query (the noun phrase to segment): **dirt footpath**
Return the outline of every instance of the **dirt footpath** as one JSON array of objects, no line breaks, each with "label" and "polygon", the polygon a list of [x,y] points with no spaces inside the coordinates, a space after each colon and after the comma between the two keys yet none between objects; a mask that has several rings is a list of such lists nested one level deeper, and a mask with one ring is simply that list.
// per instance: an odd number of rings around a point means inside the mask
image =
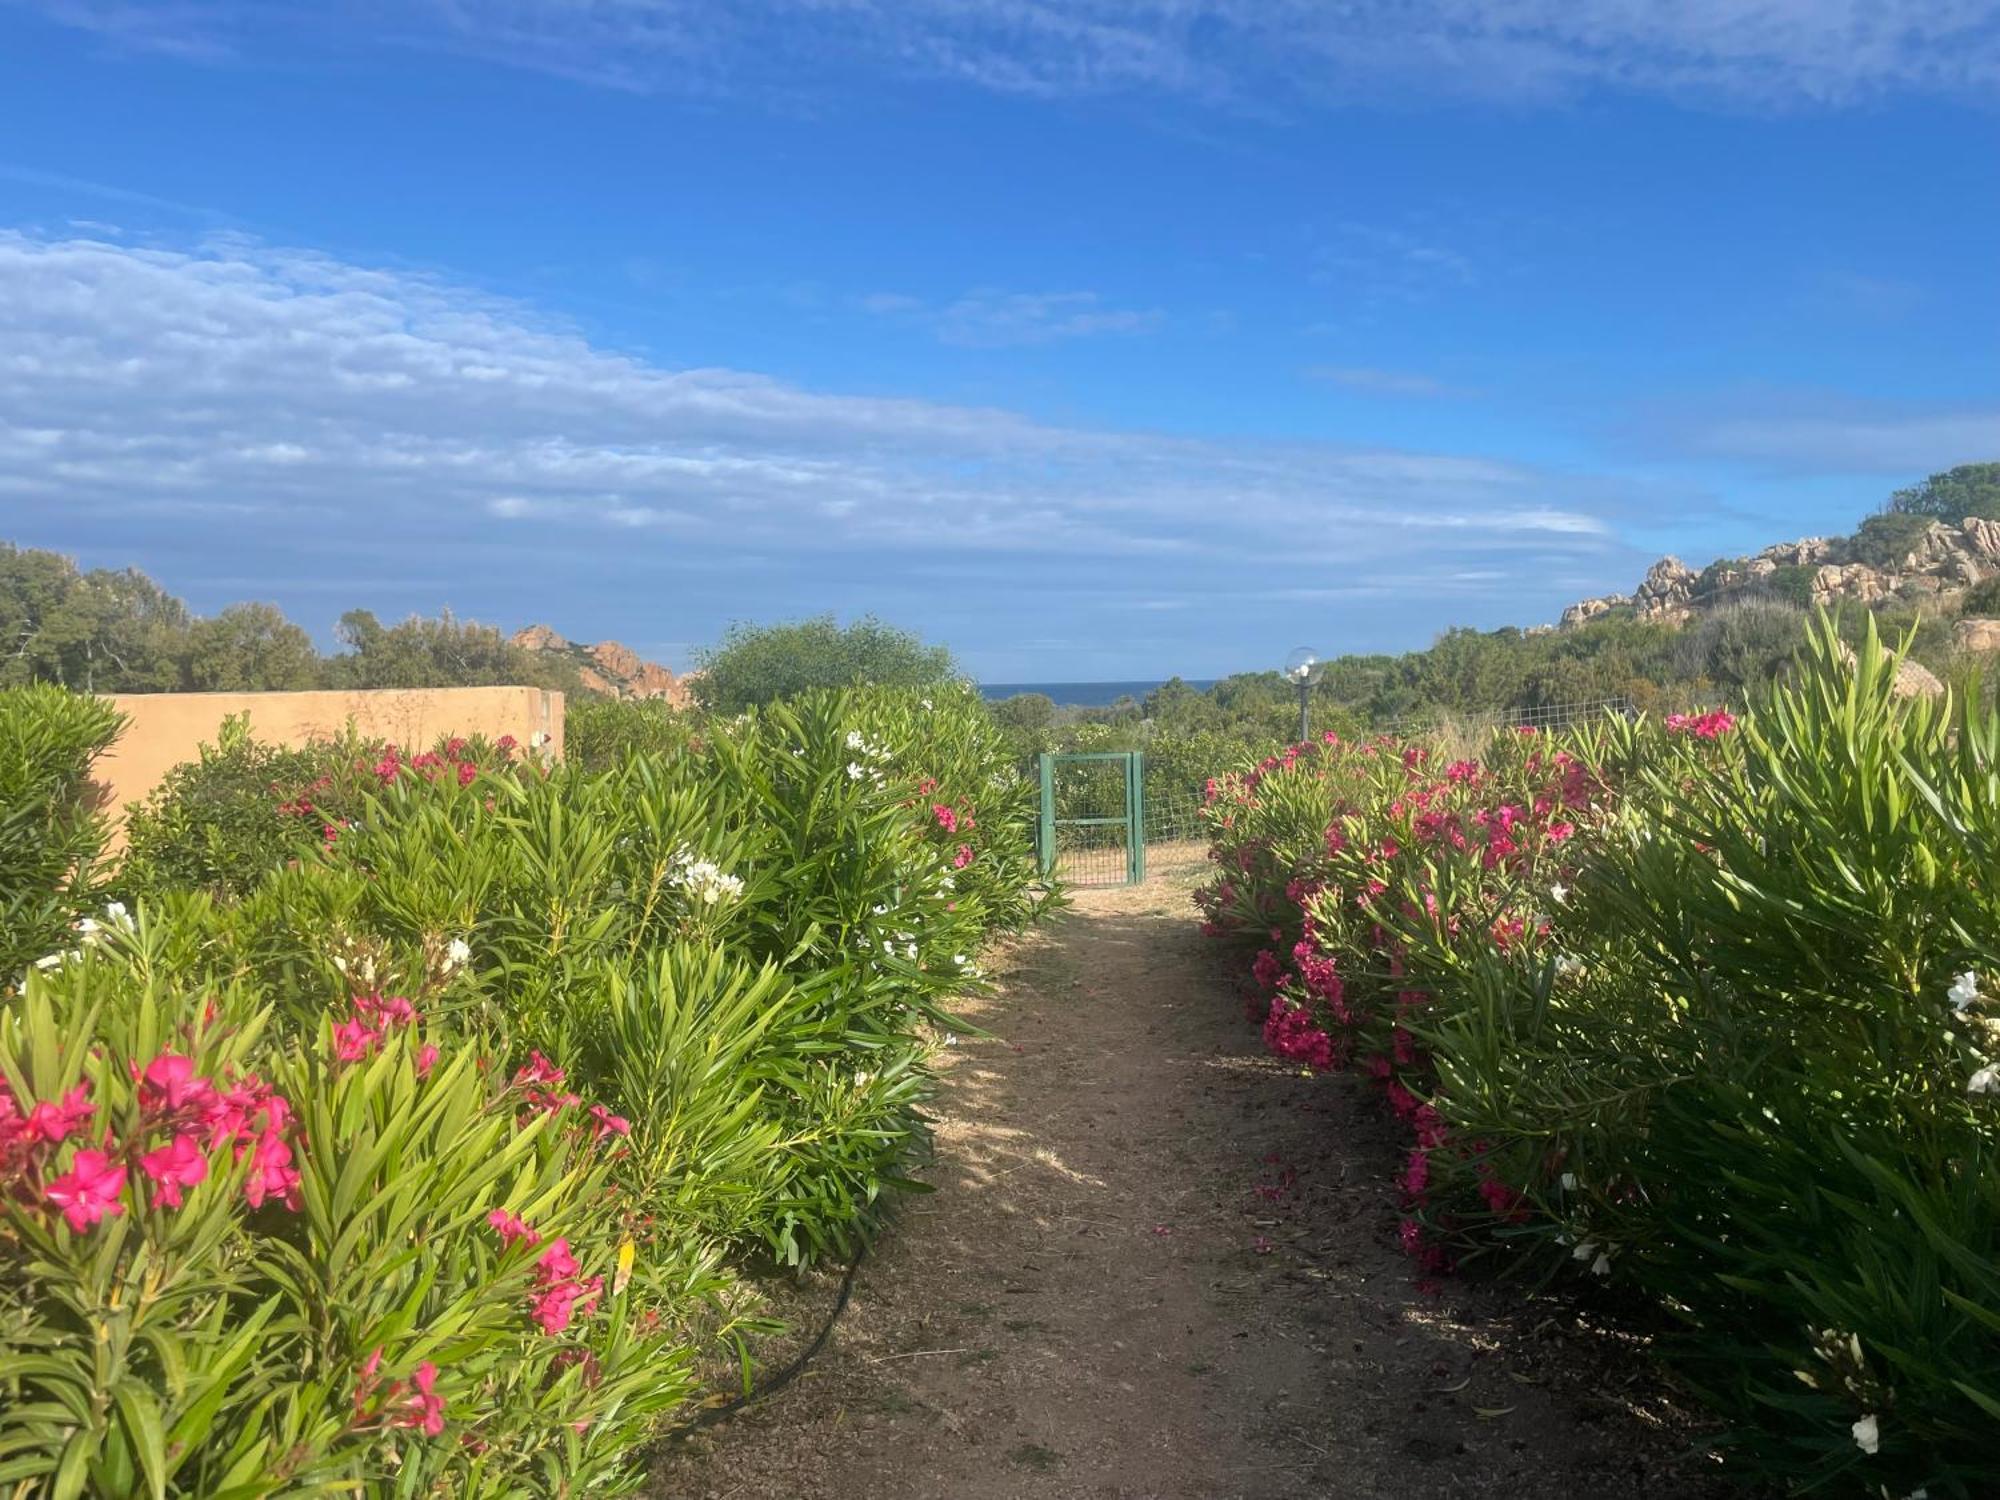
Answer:
[{"label": "dirt footpath", "polygon": [[1395,1244],[1397,1143],[1354,1078],[1305,1078],[1266,1054],[1196,928],[1184,883],[1158,882],[1140,889],[1084,893],[1073,914],[1000,957],[1000,993],[970,1013],[994,1038],[961,1042],[945,1059],[933,1194],[913,1200],[858,1277],[850,1308],[809,1373],[769,1400],[671,1448],[658,1465],[654,1495],[736,1500],[782,1496],[832,1500],[1287,1500],[1291,1497],[1707,1497],[1718,1492],[1707,1460],[1689,1457],[1690,1429],[1632,1348],[1583,1326],[1566,1304],[1459,1282],[1420,1292]]}]

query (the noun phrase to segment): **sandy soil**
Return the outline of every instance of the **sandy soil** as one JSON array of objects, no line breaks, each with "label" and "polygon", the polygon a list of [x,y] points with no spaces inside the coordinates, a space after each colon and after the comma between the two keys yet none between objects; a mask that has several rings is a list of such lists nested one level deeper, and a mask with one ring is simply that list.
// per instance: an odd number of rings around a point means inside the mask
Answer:
[{"label": "sandy soil", "polygon": [[[1302,1077],[1266,1054],[1193,922],[1185,874],[1135,889],[1084,892],[1073,914],[999,956],[1000,992],[968,1013],[993,1038],[964,1041],[945,1055],[933,1195],[913,1199],[858,1277],[850,1308],[808,1373],[770,1399],[664,1450],[653,1494],[731,1500],[780,1495],[849,1500],[1287,1500],[1291,1497],[1706,1497],[1721,1493],[1686,1414],[1672,1404],[1630,1339],[1592,1326],[1567,1303],[1459,1280],[1422,1292],[1394,1244],[1396,1140],[1354,1079]],[[834,1277],[804,1295],[826,1307]]]}]

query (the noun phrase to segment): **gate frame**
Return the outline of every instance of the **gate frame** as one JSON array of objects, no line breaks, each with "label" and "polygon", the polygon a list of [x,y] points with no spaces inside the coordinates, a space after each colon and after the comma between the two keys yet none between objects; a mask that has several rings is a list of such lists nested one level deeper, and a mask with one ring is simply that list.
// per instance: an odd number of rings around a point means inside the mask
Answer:
[{"label": "gate frame", "polygon": [[[1041,872],[1045,877],[1053,874],[1057,858],[1055,834],[1058,826],[1126,826],[1126,885],[1142,884],[1146,877],[1144,817],[1143,753],[1138,751],[1108,752],[1042,752],[1038,757],[1040,796],[1038,839]],[[1109,818],[1056,818],[1054,803],[1054,774],[1059,763],[1116,762],[1124,763],[1125,816]]]}]

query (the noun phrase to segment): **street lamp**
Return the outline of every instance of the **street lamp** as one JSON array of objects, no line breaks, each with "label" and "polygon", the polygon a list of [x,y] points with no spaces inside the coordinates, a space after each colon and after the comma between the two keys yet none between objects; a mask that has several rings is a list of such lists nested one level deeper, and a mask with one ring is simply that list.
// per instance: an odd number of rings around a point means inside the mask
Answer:
[{"label": "street lamp", "polygon": [[1281,676],[1294,686],[1298,694],[1299,708],[1299,728],[1298,741],[1303,744],[1310,736],[1309,709],[1311,691],[1322,675],[1324,664],[1310,648],[1302,646],[1293,650],[1287,658]]}]

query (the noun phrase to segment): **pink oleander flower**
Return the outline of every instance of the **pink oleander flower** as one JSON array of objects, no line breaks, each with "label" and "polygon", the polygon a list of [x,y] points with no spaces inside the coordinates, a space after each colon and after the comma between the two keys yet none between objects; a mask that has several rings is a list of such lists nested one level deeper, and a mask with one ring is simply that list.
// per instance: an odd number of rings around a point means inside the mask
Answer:
[{"label": "pink oleander flower", "polygon": [[260,1136],[250,1150],[250,1171],[244,1183],[245,1199],[253,1209],[261,1208],[268,1199],[277,1199],[294,1212],[302,1206],[299,1193],[301,1174],[291,1165],[293,1158],[290,1146],[277,1131],[271,1130]]},{"label": "pink oleander flower", "polygon": [[956,811],[946,803],[933,804],[932,811],[938,826],[947,832],[957,832],[959,820]]},{"label": "pink oleander flower", "polygon": [[590,1107],[589,1113],[593,1121],[593,1140],[601,1141],[608,1136],[628,1137],[632,1129],[629,1120],[612,1113],[604,1104],[595,1104]]},{"label": "pink oleander flower", "polygon": [[412,1025],[418,1018],[414,1006],[407,998],[399,996],[382,997],[378,992],[363,996],[353,998],[353,1006],[357,1016],[382,1022],[385,1026],[393,1024]]},{"label": "pink oleander flower", "polygon": [[45,1100],[36,1104],[28,1113],[25,1120],[26,1133],[48,1144],[56,1144],[82,1129],[95,1110],[88,1100],[90,1091],[88,1083],[80,1082],[58,1101]]},{"label": "pink oleander flower", "polygon": [[182,1055],[166,1052],[154,1058],[141,1073],[138,1097],[141,1108],[149,1114],[171,1115],[185,1109],[205,1109],[216,1094],[214,1086],[208,1079],[197,1076],[193,1060]]},{"label": "pink oleander flower", "polygon": [[120,1198],[127,1175],[125,1166],[114,1164],[104,1151],[78,1150],[69,1171],[49,1182],[44,1189],[45,1199],[60,1209],[72,1232],[81,1233],[108,1216],[121,1216],[125,1210]]},{"label": "pink oleander flower", "polygon": [[441,1056],[439,1048],[434,1044],[426,1042],[419,1047],[414,1058],[415,1068],[418,1078],[426,1078]]},{"label": "pink oleander flower", "polygon": [[515,1074],[514,1081],[517,1085],[559,1085],[566,1075],[564,1070],[556,1066],[537,1050],[531,1052],[529,1062],[521,1066]]},{"label": "pink oleander flower", "polygon": [[171,1143],[143,1155],[140,1159],[140,1168],[155,1185],[153,1201],[159,1208],[177,1208],[183,1205],[183,1189],[193,1187],[206,1179],[209,1173],[209,1163],[196,1136],[184,1133],[175,1136]]},{"label": "pink oleander flower", "polygon": [[383,1033],[368,1025],[364,1019],[358,1016],[334,1024],[332,1032],[337,1060],[344,1062],[355,1062],[365,1059],[383,1039]]},{"label": "pink oleander flower", "polygon": [[974,857],[972,849],[969,845],[961,844],[957,849],[952,861],[953,869],[962,869],[971,863]]},{"label": "pink oleander flower", "polygon": [[434,1362],[426,1361],[418,1365],[412,1375],[411,1389],[392,1406],[389,1421],[393,1427],[417,1430],[428,1436],[439,1436],[444,1430],[444,1399],[434,1392],[438,1369]]},{"label": "pink oleander flower", "polygon": [[500,1238],[503,1248],[511,1247],[516,1241],[524,1242],[530,1249],[540,1244],[541,1236],[532,1226],[519,1216],[503,1209],[497,1209],[488,1214],[487,1221]]},{"label": "pink oleander flower", "polygon": [[537,1263],[537,1275],[545,1281],[554,1282],[573,1277],[580,1267],[571,1252],[569,1242],[565,1236],[552,1241]]}]

